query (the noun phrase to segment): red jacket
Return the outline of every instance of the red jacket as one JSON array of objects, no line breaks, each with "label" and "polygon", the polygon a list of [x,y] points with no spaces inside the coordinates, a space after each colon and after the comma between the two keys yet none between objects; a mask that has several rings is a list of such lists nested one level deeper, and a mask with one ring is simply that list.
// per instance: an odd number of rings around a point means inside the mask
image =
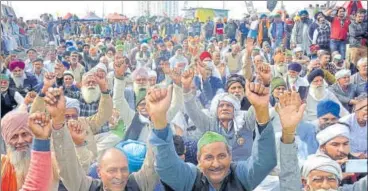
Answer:
[{"label": "red jacket", "polygon": [[330,38],[334,40],[345,40],[347,39],[348,29],[350,24],[350,20],[346,18],[345,18],[343,27],[342,25],[341,27],[341,22],[339,18],[338,17],[334,17],[332,20],[331,25],[331,33]]}]

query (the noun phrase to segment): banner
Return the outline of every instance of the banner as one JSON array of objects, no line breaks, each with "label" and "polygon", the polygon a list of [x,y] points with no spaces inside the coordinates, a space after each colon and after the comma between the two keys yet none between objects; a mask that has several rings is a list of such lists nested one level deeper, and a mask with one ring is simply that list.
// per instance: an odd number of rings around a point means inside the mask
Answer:
[{"label": "banner", "polygon": [[267,0],[267,9],[271,12],[274,10],[277,4],[277,0]]}]

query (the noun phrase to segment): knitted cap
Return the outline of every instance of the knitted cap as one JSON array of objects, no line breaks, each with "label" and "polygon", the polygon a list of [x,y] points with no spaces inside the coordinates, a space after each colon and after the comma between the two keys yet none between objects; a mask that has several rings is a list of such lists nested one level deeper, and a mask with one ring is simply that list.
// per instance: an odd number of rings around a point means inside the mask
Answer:
[{"label": "knitted cap", "polygon": [[286,87],[286,83],[283,78],[279,77],[274,77],[276,78],[273,78],[270,85],[271,85],[271,94],[277,87],[284,86]]},{"label": "knitted cap", "polygon": [[213,143],[218,142],[222,142],[228,145],[226,138],[220,134],[211,131],[207,131],[199,140],[197,144],[198,151],[200,151],[203,146]]}]

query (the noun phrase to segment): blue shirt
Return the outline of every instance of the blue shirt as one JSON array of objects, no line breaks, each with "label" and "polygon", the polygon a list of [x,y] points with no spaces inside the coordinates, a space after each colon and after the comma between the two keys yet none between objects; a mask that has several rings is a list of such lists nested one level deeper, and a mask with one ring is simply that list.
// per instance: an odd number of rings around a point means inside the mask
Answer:
[{"label": "blue shirt", "polygon": [[240,32],[244,35],[247,35],[249,31],[249,27],[248,29],[245,23],[241,23],[243,24],[240,24],[239,28]]},{"label": "blue shirt", "polygon": [[[173,134],[168,125],[167,127],[161,130],[157,130],[153,128],[149,139],[150,143],[153,147],[153,151],[155,155],[155,169],[163,182],[164,182],[173,189],[179,191],[183,191],[192,190],[197,174],[197,167],[190,163],[186,163],[180,159],[176,153],[173,141]],[[235,173],[242,186],[248,190],[252,190],[256,188],[277,164],[275,142],[275,135],[273,129],[272,124],[268,123],[266,127],[259,127],[255,130],[257,133],[253,147],[252,156],[245,161],[237,162]],[[180,177],[180,181],[178,181],[178,177]],[[214,188],[210,188],[210,190],[214,190]]]}]

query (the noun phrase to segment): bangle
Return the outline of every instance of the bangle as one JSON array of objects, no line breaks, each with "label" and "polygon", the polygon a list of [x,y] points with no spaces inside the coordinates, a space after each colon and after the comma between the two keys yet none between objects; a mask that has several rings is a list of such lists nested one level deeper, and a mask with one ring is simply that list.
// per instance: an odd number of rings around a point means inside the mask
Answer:
[{"label": "bangle", "polygon": [[100,93],[105,94],[109,94],[110,92],[110,90],[106,90],[106,91]]}]

